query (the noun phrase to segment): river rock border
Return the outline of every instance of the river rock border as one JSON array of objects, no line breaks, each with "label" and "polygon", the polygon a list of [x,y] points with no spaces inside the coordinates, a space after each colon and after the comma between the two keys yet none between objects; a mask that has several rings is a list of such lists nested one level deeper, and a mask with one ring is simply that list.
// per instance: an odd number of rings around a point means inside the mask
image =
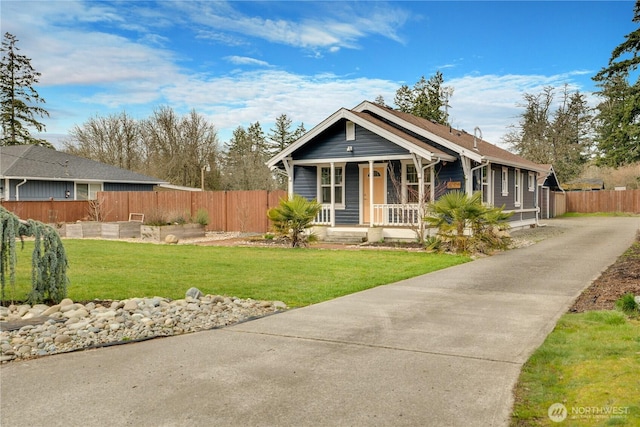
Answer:
[{"label": "river rock border", "polygon": [[0,362],[4,363],[78,350],[132,342],[158,337],[170,336],[228,326],[236,323],[286,310],[287,306],[279,301],[260,301],[215,295],[203,295],[199,290],[191,288],[184,299],[170,301],[163,297],[135,298],[118,301],[79,303],[66,299],[54,306],[40,305],[12,305],[8,307],[0,307]]}]

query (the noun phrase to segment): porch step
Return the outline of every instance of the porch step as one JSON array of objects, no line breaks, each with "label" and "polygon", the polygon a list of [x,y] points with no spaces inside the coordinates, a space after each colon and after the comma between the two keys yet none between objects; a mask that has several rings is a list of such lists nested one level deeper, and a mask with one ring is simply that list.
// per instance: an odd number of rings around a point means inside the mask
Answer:
[{"label": "porch step", "polygon": [[327,230],[326,236],[324,241],[328,242],[343,243],[361,243],[367,241],[367,229],[355,231],[353,230]]}]

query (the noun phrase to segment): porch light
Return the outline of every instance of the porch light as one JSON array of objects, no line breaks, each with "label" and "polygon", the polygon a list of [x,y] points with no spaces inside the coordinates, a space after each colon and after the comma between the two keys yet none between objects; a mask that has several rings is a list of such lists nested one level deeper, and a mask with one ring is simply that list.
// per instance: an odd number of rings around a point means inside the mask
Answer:
[{"label": "porch light", "polygon": [[346,150],[348,152],[353,152],[353,146],[349,145]]}]

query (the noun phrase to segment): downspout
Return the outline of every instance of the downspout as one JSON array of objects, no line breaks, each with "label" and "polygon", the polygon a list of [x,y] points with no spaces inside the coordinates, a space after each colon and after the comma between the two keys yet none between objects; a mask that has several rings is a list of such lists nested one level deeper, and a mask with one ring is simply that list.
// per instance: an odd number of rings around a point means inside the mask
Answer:
[{"label": "downspout", "polygon": [[[468,193],[468,195],[472,195],[469,193],[472,193],[473,189],[473,172],[476,170],[490,165],[490,162],[487,160],[483,160],[480,165],[470,169],[469,174],[470,179],[468,181],[472,182],[471,183],[470,188],[471,186],[471,192]],[[482,183],[480,183],[481,189],[481,193],[482,191]]]},{"label": "downspout", "polygon": [[[441,159],[439,157],[436,161],[426,165],[422,167],[422,185],[420,186],[424,187],[424,174],[427,168],[430,168],[440,163]],[[435,192],[435,186],[433,180],[432,180],[430,188],[430,200],[434,202]]]},{"label": "downspout", "polygon": [[19,201],[19,187],[23,185],[24,185],[27,181],[26,177],[22,182],[16,185],[15,190],[16,190],[15,194],[16,198],[16,201]]},{"label": "downspout", "polygon": [[[426,214],[423,201],[420,199],[418,207],[418,226],[423,239],[425,238],[424,231],[424,223],[423,219]],[[431,168],[441,162],[441,158],[439,158],[434,162],[430,163],[422,167],[421,173],[420,194],[424,195],[424,175],[427,168]],[[434,178],[431,169],[430,174],[430,179],[431,183],[430,188],[430,199],[433,203],[435,196],[435,187]]]}]

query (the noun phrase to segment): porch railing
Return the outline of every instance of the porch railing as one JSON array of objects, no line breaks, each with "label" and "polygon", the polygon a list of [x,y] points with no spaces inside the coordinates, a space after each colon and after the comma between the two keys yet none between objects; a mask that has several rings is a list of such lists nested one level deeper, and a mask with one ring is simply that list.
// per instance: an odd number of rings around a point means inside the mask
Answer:
[{"label": "porch railing", "polygon": [[331,225],[331,205],[327,205],[323,204],[313,223],[317,225]]},{"label": "porch railing", "polygon": [[418,225],[420,220],[419,209],[419,204],[374,204],[374,221],[373,225],[378,226],[414,226]]},{"label": "porch railing", "polygon": [[[373,208],[374,217],[373,226],[418,226],[420,219],[419,208],[419,204],[375,204]],[[323,204],[313,223],[316,225],[331,225],[331,205],[327,204]],[[363,218],[365,223],[369,223],[369,218]]]}]

